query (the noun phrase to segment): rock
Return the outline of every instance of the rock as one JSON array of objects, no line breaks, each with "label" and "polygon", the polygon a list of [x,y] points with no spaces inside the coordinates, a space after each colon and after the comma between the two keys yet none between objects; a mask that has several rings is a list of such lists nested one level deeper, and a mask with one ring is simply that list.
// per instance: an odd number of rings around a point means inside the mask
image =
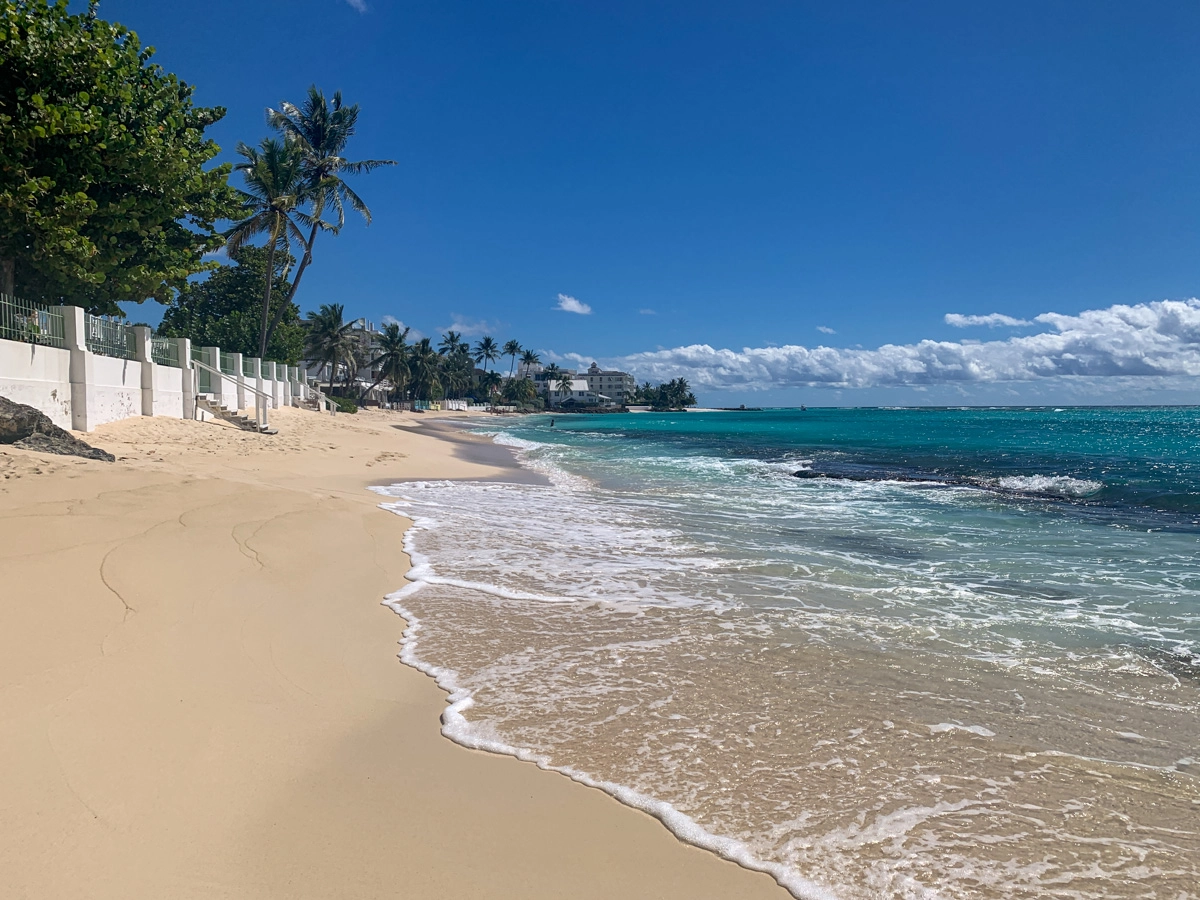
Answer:
[{"label": "rock", "polygon": [[9,444],[31,450],[62,455],[71,455],[112,462],[116,458],[102,449],[94,448],[57,426],[43,413],[35,408],[0,397],[0,444]]}]

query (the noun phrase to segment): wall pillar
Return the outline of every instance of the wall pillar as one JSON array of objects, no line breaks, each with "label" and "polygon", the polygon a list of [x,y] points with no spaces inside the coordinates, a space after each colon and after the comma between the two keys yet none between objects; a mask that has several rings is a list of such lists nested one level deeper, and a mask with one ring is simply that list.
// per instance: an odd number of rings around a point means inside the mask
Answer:
[{"label": "wall pillar", "polygon": [[236,401],[238,410],[243,410],[247,408],[246,400],[245,381],[242,366],[243,354],[239,353],[230,353],[226,355],[232,359],[236,389]]},{"label": "wall pillar", "polygon": [[85,314],[82,308],[71,306],[54,306],[50,310],[62,315],[64,324],[64,348],[70,351],[69,375],[71,400],[71,426],[74,431],[89,432],[87,384],[91,381],[91,355],[86,348]]},{"label": "wall pillar", "polygon": [[290,406],[299,406],[298,397],[299,393],[298,382],[298,367],[287,367],[286,371],[288,384],[288,401]]},{"label": "wall pillar", "polygon": [[134,338],[134,357],[141,365],[141,407],[143,416],[154,416],[154,364],[151,353],[151,329],[147,326],[132,326]]},{"label": "wall pillar", "polygon": [[196,388],[195,377],[196,371],[192,365],[190,338],[173,338],[181,370],[181,386],[183,397],[183,403],[182,418],[195,418],[196,410],[195,400]]},{"label": "wall pillar", "polygon": [[202,361],[214,370],[217,374],[209,373],[209,379],[211,392],[217,405],[223,405],[223,378],[220,367],[221,352],[219,347],[203,347],[202,352]]}]

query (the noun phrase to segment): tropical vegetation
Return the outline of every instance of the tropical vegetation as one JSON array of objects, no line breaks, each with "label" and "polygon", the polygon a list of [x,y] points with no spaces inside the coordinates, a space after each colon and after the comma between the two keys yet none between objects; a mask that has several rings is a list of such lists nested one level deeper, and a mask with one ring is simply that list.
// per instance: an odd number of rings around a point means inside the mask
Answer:
[{"label": "tropical vegetation", "polygon": [[237,215],[238,199],[228,184],[229,165],[208,166],[220,149],[204,132],[226,114],[222,107],[195,107],[192,87],[152,62],[153,50],[142,46],[135,32],[97,17],[95,2],[83,13],[70,13],[66,0],[0,0],[0,291],[38,303],[64,303],[82,306],[94,313],[120,313],[115,301],[171,300],[192,275],[216,266],[204,256],[222,245],[217,222]]},{"label": "tropical vegetation", "polygon": [[629,401],[630,405],[648,405],[657,410],[677,410],[696,405],[697,401],[686,379],[679,378],[654,386],[648,381],[637,387]]}]

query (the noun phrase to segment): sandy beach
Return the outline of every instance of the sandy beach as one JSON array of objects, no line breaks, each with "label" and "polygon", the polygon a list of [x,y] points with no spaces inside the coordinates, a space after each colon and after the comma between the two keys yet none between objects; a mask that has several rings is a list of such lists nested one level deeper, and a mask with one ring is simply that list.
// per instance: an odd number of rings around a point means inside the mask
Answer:
[{"label": "sandy beach", "polygon": [[119,457],[113,464],[1,448],[0,460],[0,895],[17,898],[356,897],[612,898],[786,897],[771,879],[680,843],[657,821],[601,793],[513,759],[461,749],[438,733],[445,697],[432,681],[396,659],[405,622],[379,602],[404,584],[403,519],[381,509],[367,485],[401,479],[506,477],[507,457],[490,446],[443,439],[418,416],[371,412],[333,417],[288,408],[273,415],[280,434],[264,437],[209,423],[140,417],[105,426],[85,438]]}]

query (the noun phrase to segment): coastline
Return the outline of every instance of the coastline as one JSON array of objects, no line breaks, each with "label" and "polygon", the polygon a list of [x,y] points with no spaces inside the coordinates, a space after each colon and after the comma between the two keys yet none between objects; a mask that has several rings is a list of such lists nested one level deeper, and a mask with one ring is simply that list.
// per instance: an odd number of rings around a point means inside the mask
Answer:
[{"label": "coastline", "polygon": [[268,439],[211,423],[137,418],[100,428],[87,439],[119,456],[115,465],[0,448],[0,576],[7,588],[0,634],[0,762],[6,797],[0,817],[0,880],[18,897],[370,897],[374,896],[583,897],[787,897],[774,880],[677,841],[661,824],[603,794],[506,757],[464,750],[437,732],[447,698],[430,679],[396,661],[404,622],[380,602],[404,585],[406,520],[380,508],[368,485],[424,478],[515,478],[521,468],[460,439],[447,454],[445,437],[418,417],[371,412],[335,417],[281,409],[278,436]]}]

